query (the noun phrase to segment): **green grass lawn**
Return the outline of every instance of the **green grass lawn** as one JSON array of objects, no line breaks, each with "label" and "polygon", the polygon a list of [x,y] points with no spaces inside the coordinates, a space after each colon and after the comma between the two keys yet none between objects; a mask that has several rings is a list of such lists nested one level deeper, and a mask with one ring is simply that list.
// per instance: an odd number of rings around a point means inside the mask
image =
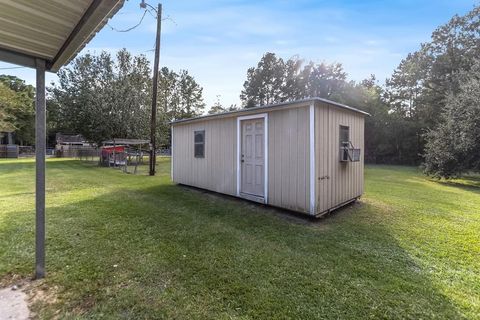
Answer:
[{"label": "green grass lawn", "polygon": [[[72,160],[52,159],[47,162],[47,278],[39,283],[49,299],[37,299],[33,306],[39,318],[83,318],[270,319],[282,318],[303,319],[323,318],[332,319],[394,318],[429,319],[480,319],[480,180],[476,177],[448,182],[428,180],[415,168],[387,166],[371,166],[366,169],[366,192],[360,202],[318,221],[295,217],[278,210],[173,185],[169,180],[169,160],[161,158],[158,177],[128,175],[116,170]],[[15,277],[29,278],[33,274],[34,252],[34,162],[30,160],[0,160],[0,278],[5,285]]]}]

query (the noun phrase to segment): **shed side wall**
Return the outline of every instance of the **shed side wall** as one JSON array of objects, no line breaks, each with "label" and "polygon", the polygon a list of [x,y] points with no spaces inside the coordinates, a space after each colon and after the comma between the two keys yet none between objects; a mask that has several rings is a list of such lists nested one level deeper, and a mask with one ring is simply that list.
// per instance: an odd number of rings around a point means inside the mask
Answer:
[{"label": "shed side wall", "polygon": [[[320,213],[360,196],[363,194],[364,182],[364,116],[355,112],[346,110],[324,103],[316,103],[316,126],[316,145],[316,212]],[[341,125],[350,127],[350,138],[355,148],[361,148],[361,156],[359,162],[340,162],[340,155],[339,146],[340,140],[339,133]]]},{"label": "shed side wall", "polygon": [[[174,182],[193,186],[231,195],[236,195],[236,179],[237,117],[230,117],[173,125],[173,178]],[[307,105],[305,107],[268,111],[268,204],[297,211],[309,213],[309,109]],[[196,130],[205,130],[205,158],[200,159],[193,157],[194,147],[193,135]]]},{"label": "shed side wall", "polygon": [[309,213],[309,138],[309,106],[302,107],[268,112],[268,120],[269,134],[268,138],[269,154],[269,165],[268,204],[297,211]]},{"label": "shed side wall", "polygon": [[[193,186],[231,195],[236,195],[236,118],[229,118],[213,119],[182,124],[173,125],[173,132],[174,136],[172,149],[174,162],[173,171],[173,181],[177,183]],[[205,130],[205,158],[194,158],[194,131]]]}]

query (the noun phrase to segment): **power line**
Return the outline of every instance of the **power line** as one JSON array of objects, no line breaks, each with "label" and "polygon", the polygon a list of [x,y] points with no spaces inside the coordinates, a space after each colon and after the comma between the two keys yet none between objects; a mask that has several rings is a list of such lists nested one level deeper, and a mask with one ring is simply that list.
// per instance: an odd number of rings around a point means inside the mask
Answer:
[{"label": "power line", "polygon": [[[128,32],[136,28],[141,25],[147,12],[155,19],[157,19],[156,15],[157,11],[155,8],[147,4],[147,5],[151,7],[151,9],[145,6],[145,10],[139,22],[135,25],[129,28],[122,30],[120,30],[114,27],[107,23],[107,26],[111,28],[113,31],[120,32]],[[178,25],[174,19],[169,15],[168,15],[164,18],[160,20],[164,21],[169,20],[176,26],[178,26]],[[155,11],[155,14],[151,12],[153,11],[151,10]]]},{"label": "power line", "polygon": [[170,17],[172,16],[168,15],[166,16],[168,17],[163,18],[162,21],[170,20],[175,26],[179,26],[178,25],[174,19]]},{"label": "power line", "polygon": [[152,13],[151,9],[147,8],[144,10],[147,10],[150,15],[155,19],[157,19],[157,15],[156,17],[157,14],[155,9],[155,14],[153,13]]},{"label": "power line", "polygon": [[121,30],[117,29],[109,24],[107,24],[113,31],[120,32],[128,32],[138,27],[142,23],[145,16],[148,10],[145,10],[139,22],[135,25],[127,29]]},{"label": "power line", "polygon": [[14,69],[27,68],[22,66],[18,66],[16,67],[4,67],[0,68],[0,70],[9,70]]},{"label": "power line", "polygon": [[[152,6],[147,3],[143,2],[143,3],[145,10],[147,10],[154,19],[157,19],[156,15],[158,14],[157,10],[156,8]],[[177,25],[176,21],[172,19],[170,15],[168,15],[164,18],[160,20],[163,21],[170,20],[173,24]],[[154,15],[151,11],[153,10],[155,13]],[[142,4],[141,7],[143,7]]]}]

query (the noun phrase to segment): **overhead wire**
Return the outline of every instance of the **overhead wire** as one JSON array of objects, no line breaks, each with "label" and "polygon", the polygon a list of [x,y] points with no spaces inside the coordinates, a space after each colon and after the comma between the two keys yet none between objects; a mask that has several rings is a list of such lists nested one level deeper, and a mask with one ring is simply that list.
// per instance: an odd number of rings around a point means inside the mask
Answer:
[{"label": "overhead wire", "polygon": [[[147,13],[148,12],[154,19],[158,19],[156,15],[152,13],[152,9],[155,11],[156,14],[157,10],[153,7],[151,7],[153,9],[146,8],[145,9],[142,16],[137,24],[132,27],[125,29],[121,30],[116,28],[108,23],[107,24],[108,27],[114,31],[119,32],[127,32],[131,31],[141,25],[145,16]],[[162,19],[162,21],[169,20],[175,25],[178,26],[177,22],[174,20],[169,15]]]},{"label": "overhead wire", "polygon": [[127,29],[121,30],[114,27],[107,23],[107,24],[113,31],[120,32],[128,32],[136,28],[141,25],[148,10],[145,10],[139,22],[135,25]]},{"label": "overhead wire", "polygon": [[16,67],[0,67],[0,70],[9,70],[14,69],[27,68],[22,66],[18,66]]},{"label": "overhead wire", "polygon": [[[157,19],[156,13],[155,15],[152,11],[152,10],[156,12],[157,14],[157,9],[152,6],[148,4],[146,5],[149,7],[145,7],[145,11],[144,12],[138,23],[133,26],[126,29],[118,29],[108,23],[107,24],[107,25],[110,29],[114,31],[123,33],[128,32],[133,30],[141,25],[147,13],[147,12],[155,19]],[[7,70],[25,68],[27,67],[18,66],[20,67],[4,67],[0,68],[0,70]],[[174,21],[168,14],[168,16],[162,19],[162,21],[169,20],[175,25],[177,25],[176,21]],[[150,50],[146,50],[145,52],[155,51],[152,49]]]}]

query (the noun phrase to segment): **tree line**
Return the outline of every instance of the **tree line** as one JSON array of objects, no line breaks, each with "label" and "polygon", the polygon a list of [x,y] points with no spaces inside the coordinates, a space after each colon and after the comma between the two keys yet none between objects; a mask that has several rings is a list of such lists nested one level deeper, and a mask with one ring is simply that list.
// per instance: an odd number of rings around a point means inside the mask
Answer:
[{"label": "tree line", "polygon": [[[151,71],[149,62],[144,55],[133,56],[125,48],[116,53],[115,59],[108,52],[103,52],[98,55],[87,54],[77,58],[67,67],[61,69],[58,73],[59,81],[48,88],[47,114],[51,131],[81,133],[87,140],[99,143],[114,138],[139,138],[148,139],[150,135],[151,92],[152,84]],[[177,73],[165,67],[160,70],[158,94],[157,140],[160,145],[168,145],[170,137],[169,123],[174,119],[192,117],[202,114],[205,105],[203,101],[202,88],[185,69]]]},{"label": "tree line", "polygon": [[268,104],[310,97],[321,97],[356,107],[368,112],[373,116],[366,118],[365,131],[365,158],[367,162],[415,165],[422,164],[427,174],[440,177],[452,177],[468,171],[480,171],[480,61],[480,6],[463,16],[455,16],[447,23],[439,27],[432,33],[431,41],[421,44],[419,50],[409,54],[400,63],[384,86],[380,86],[374,76],[359,82],[349,81],[341,64],[307,63],[297,57],[284,60],[273,53],[266,53],[255,67],[248,69],[247,77],[240,97],[245,108],[260,104]]},{"label": "tree line", "polygon": [[[58,72],[58,81],[47,87],[47,128],[49,145],[55,145],[55,133],[60,132],[69,134],[81,134],[89,141],[98,143],[115,138],[131,138],[148,139],[150,135],[150,121],[152,80],[149,60],[143,55],[134,56],[125,49],[121,49],[114,57],[110,53],[102,52],[97,55],[88,53],[73,60],[71,64]],[[157,107],[157,140],[160,146],[168,146],[170,142],[170,124],[172,120],[197,116],[202,114],[205,108],[202,93],[203,89],[186,70],[174,71],[165,67],[160,70]],[[35,112],[34,87],[14,76],[0,75],[0,132],[15,132],[16,143],[23,145],[31,145],[35,144],[34,127]]]},{"label": "tree line", "polygon": [[[480,6],[463,16],[456,16],[433,32],[430,42],[421,44],[420,49],[407,55],[383,85],[373,75],[361,81],[351,81],[341,63],[321,63],[307,62],[297,56],[285,60],[271,52],[265,53],[255,67],[248,68],[240,96],[241,108],[245,108],[312,97],[321,97],[362,109],[370,114],[365,123],[365,161],[372,163],[422,165],[428,174],[440,177],[451,177],[470,171],[480,171],[480,48]],[[105,51],[97,55],[88,53],[75,59],[70,65],[58,71],[59,80],[47,88],[47,125],[50,132],[81,133],[90,141],[99,142],[113,138],[148,138],[152,84],[150,64],[144,55],[134,56],[124,49],[113,56]],[[160,69],[158,95],[157,140],[161,145],[168,146],[170,142],[170,120],[199,116],[204,113],[203,89],[186,70],[174,71],[166,67]],[[33,143],[34,89],[16,77],[0,76],[0,131],[15,130],[22,143]],[[209,114],[237,110],[238,106],[223,107],[218,96]]]}]

